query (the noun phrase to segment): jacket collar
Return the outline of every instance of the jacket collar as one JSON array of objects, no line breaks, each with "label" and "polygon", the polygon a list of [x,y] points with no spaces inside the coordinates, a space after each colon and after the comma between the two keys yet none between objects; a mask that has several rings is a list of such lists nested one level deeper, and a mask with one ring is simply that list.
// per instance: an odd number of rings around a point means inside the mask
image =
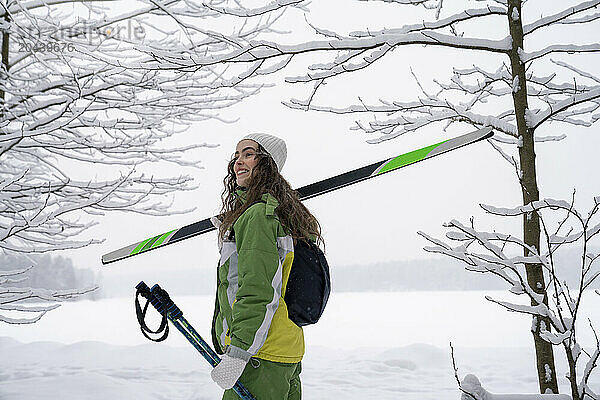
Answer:
[{"label": "jacket collar", "polygon": [[[267,207],[267,214],[273,214],[275,209],[279,204],[278,200],[273,196],[269,192],[262,195],[261,199],[266,203]],[[245,204],[247,196],[247,191],[242,189],[236,189],[236,196]]]}]

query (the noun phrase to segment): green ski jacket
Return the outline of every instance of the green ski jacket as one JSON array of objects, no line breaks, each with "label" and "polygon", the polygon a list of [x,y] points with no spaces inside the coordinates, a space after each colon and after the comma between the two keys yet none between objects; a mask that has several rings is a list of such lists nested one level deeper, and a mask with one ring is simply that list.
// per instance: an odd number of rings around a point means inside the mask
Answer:
[{"label": "green ski jacket", "polygon": [[[271,194],[264,194],[261,202],[251,205],[233,224],[234,238],[230,241],[228,232],[221,246],[217,277],[217,288],[215,310],[213,321],[213,343],[217,351],[248,359],[253,356],[274,362],[295,363],[300,362],[304,353],[304,338],[302,329],[289,319],[284,297],[287,283],[294,255],[292,237],[285,232],[275,213],[278,202]],[[239,197],[245,198],[245,192],[238,192]]]}]

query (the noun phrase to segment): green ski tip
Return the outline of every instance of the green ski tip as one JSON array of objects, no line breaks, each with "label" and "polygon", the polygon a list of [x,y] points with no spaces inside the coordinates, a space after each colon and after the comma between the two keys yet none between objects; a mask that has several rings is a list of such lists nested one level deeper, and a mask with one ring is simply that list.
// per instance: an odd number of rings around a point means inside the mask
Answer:
[{"label": "green ski tip", "polygon": [[447,141],[444,141],[439,143],[401,155],[390,160],[378,170],[375,174],[376,175],[382,174],[402,167],[424,159],[425,159],[430,152]]}]

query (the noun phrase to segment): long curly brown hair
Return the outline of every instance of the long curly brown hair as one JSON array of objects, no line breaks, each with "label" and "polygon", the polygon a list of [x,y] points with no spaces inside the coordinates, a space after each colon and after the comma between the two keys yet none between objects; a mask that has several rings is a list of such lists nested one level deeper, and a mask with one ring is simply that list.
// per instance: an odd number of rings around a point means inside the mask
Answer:
[{"label": "long curly brown hair", "polygon": [[318,245],[323,245],[320,223],[300,201],[298,194],[279,172],[273,159],[260,144],[256,156],[258,162],[252,170],[252,175],[246,193],[246,201],[242,202],[236,194],[237,186],[234,170],[236,158],[232,159],[228,164],[227,175],[223,180],[224,188],[222,195],[222,207],[220,215],[222,222],[219,228],[219,237],[223,239],[227,231],[245,210],[261,198],[263,194],[268,193],[277,199],[279,204],[275,210],[277,217],[284,228],[295,240],[302,239],[306,240],[315,239]]}]

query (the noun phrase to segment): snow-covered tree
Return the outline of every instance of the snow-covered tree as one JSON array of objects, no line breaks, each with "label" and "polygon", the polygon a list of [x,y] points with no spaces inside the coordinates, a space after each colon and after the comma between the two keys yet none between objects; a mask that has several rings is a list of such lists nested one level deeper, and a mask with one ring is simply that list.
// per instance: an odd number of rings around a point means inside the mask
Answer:
[{"label": "snow-covered tree", "polygon": [[[95,223],[94,217],[115,210],[157,215],[167,215],[185,211],[172,209],[169,194],[193,188],[190,174],[175,175],[171,172],[148,174],[148,166],[153,164],[153,171],[161,171],[166,166],[199,167],[199,161],[190,159],[189,150],[213,146],[203,142],[200,134],[187,129],[194,123],[213,118],[221,119],[219,111],[259,91],[262,85],[243,82],[243,78],[231,77],[225,66],[212,66],[201,69],[180,70],[167,66],[153,70],[131,67],[151,61],[156,53],[183,46],[203,54],[222,40],[205,27],[211,24],[225,24],[237,8],[222,9],[217,1],[204,6],[203,1],[183,0],[101,1],[55,0],[39,1],[1,0],[0,5],[0,29],[2,33],[2,60],[0,68],[0,249],[5,252],[35,253],[78,248],[99,242],[101,238],[86,238],[82,234]],[[255,14],[255,20],[242,28],[238,35],[249,39],[268,30],[282,12],[278,7],[296,3],[280,1],[277,5],[252,10],[238,7],[237,11]],[[11,294],[10,281],[25,271],[16,269],[10,273],[4,272],[0,283],[4,295]],[[184,133],[197,135],[186,145],[178,145],[172,138]],[[44,300],[57,298],[43,294]]]},{"label": "snow-covered tree", "polygon": [[[290,98],[285,104],[294,109],[356,115],[358,120],[353,128],[374,136],[371,142],[382,142],[406,133],[458,124],[493,127],[496,133],[489,142],[514,169],[524,206],[540,199],[536,167],[536,143],[559,140],[565,136],[559,130],[566,125],[590,126],[599,120],[597,112],[600,103],[600,80],[588,66],[600,47],[593,33],[598,31],[600,0],[564,4],[559,11],[545,12],[548,2],[513,0],[475,0],[451,3],[440,0],[374,0],[361,2],[364,13],[359,12],[360,30],[344,30],[348,21],[339,14],[352,6],[347,2],[328,2],[330,14],[337,17],[327,19],[332,28],[311,22],[323,16],[307,12],[305,29],[293,25],[293,35],[274,35],[252,38],[221,33],[213,36],[212,50],[207,53],[181,48],[158,54],[153,52],[154,59],[144,66],[155,69],[168,68],[184,71],[226,65],[236,69],[244,79],[295,68],[285,79],[287,83],[307,85],[307,93],[302,99]],[[377,62],[386,59],[401,61],[402,54],[426,54],[435,61],[438,76],[427,82],[417,73],[413,73],[421,92],[409,99],[380,97],[379,101],[371,100],[373,93],[367,93],[357,99],[333,98],[325,84],[340,81],[350,87],[358,85],[352,74],[374,67]],[[540,251],[540,222],[534,210],[522,218],[522,240],[525,246],[527,284],[547,303],[543,264],[529,257],[529,249]],[[538,317],[533,332],[540,392],[558,392],[552,346],[542,334],[542,327],[552,327],[548,317]],[[377,7],[395,17],[369,20],[368,6]],[[388,85],[404,86],[406,75],[390,73],[386,78]],[[463,56],[475,61],[467,68],[460,62]],[[309,64],[302,73],[297,72],[308,58]],[[243,19],[248,13],[230,13]],[[309,4],[309,10],[323,5]],[[213,8],[225,12],[226,6]],[[381,26],[380,20],[386,20],[387,26]]]},{"label": "snow-covered tree", "polygon": [[[446,241],[434,238],[422,232],[418,233],[435,245],[426,247],[427,251],[443,254],[464,261],[469,271],[494,275],[508,284],[510,293],[524,298],[525,302],[515,302],[486,297],[490,301],[496,303],[510,311],[531,315],[536,323],[541,317],[550,324],[540,323],[540,334],[544,340],[553,345],[563,347],[568,369],[566,376],[569,381],[572,400],[597,399],[598,395],[589,385],[590,376],[598,366],[600,355],[600,340],[590,317],[586,323],[582,321],[581,311],[585,295],[600,276],[600,255],[593,250],[597,247],[600,230],[600,197],[595,197],[593,207],[586,213],[579,212],[574,206],[575,198],[571,202],[548,199],[536,201],[524,206],[505,208],[481,205],[486,212],[496,216],[513,217],[536,213],[542,226],[544,246],[538,250],[514,235],[485,231],[476,228],[472,218],[468,225],[454,219],[447,223]],[[541,264],[548,281],[541,294],[529,284],[525,267],[531,263]],[[580,262],[560,266],[556,261],[559,250],[568,246],[580,249]],[[578,334],[583,329],[591,329],[595,340],[592,344],[582,343]],[[567,270],[578,270],[578,277],[573,282],[565,278]],[[479,400],[487,397],[470,393],[472,399]],[[461,383],[461,388],[469,394],[469,390]],[[548,375],[555,372],[548,370]]]}]

